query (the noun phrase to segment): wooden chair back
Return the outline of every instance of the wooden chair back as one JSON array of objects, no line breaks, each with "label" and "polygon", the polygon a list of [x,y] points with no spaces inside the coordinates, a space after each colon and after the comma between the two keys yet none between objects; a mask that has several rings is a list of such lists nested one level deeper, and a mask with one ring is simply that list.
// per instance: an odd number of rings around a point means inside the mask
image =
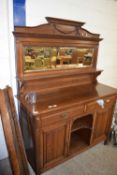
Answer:
[{"label": "wooden chair back", "polygon": [[13,175],[27,175],[31,174],[29,172],[28,164],[24,147],[21,132],[18,121],[16,110],[14,102],[12,90],[10,87],[6,87],[6,88],[2,90],[0,88],[0,114],[2,122],[5,138],[8,151],[11,167]]}]

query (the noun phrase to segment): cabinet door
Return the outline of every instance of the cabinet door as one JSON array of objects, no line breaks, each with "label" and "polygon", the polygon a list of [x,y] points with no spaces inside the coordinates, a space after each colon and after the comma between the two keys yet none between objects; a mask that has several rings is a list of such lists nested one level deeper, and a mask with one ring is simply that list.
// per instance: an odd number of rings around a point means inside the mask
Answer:
[{"label": "cabinet door", "polygon": [[110,129],[112,121],[113,112],[114,108],[114,106],[109,106],[109,107],[103,110],[101,110],[97,111],[97,115],[95,117],[94,131],[93,134],[93,141],[100,140],[106,140],[108,136]]},{"label": "cabinet door", "polygon": [[94,130],[92,131],[94,131],[93,135],[93,139],[98,139],[96,138],[104,137],[107,123],[108,115],[107,111],[103,111],[102,113],[102,111],[98,111],[96,116],[95,117],[95,123]]},{"label": "cabinet door", "polygon": [[67,135],[67,125],[65,124],[61,125],[60,125],[55,128],[47,130],[48,131],[44,131],[43,137],[44,141],[43,146],[44,144],[44,166],[45,168],[48,167],[52,166],[53,163],[53,165],[55,164],[59,161],[63,159],[65,157],[66,151]]}]

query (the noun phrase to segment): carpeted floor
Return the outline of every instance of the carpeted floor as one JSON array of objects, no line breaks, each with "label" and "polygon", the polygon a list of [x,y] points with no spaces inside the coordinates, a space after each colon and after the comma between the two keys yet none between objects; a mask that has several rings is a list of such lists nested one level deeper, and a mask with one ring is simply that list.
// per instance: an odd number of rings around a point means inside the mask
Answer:
[{"label": "carpeted floor", "polygon": [[104,146],[103,143],[101,143],[90,149],[73,158],[58,166],[42,174],[45,175],[117,175],[117,147],[113,147],[112,145],[108,145]]},{"label": "carpeted floor", "polygon": [[[117,175],[117,147],[112,146],[111,144],[109,145],[104,146],[103,143],[101,143],[86,151],[63,163],[42,174],[43,175]],[[4,160],[5,161],[0,161],[3,164],[0,164],[0,175],[11,175],[11,174],[8,170],[9,164]],[[31,175],[35,175],[34,174],[30,167],[31,173]],[[4,174],[4,169],[7,173]]]}]

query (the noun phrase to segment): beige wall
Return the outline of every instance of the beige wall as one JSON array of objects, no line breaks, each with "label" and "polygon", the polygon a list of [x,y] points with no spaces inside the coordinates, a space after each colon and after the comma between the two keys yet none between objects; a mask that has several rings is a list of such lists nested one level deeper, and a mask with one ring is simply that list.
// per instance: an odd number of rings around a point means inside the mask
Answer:
[{"label": "beige wall", "polygon": [[9,85],[10,81],[10,73],[9,58],[9,47],[8,32],[8,14],[6,10],[7,5],[6,1],[1,2],[0,0],[0,19],[1,23],[0,32],[0,39],[1,43],[0,48],[0,87],[4,87],[4,85],[8,83]]},{"label": "beige wall", "polygon": [[[14,45],[14,41],[12,33],[13,29],[13,19],[12,0],[0,0],[0,19],[1,23],[0,28],[0,65],[0,88],[4,88],[7,85],[13,86],[12,87],[15,94],[16,89],[15,72],[15,63]],[[1,118],[0,121],[0,159],[1,159],[7,156],[7,150],[5,145],[5,141],[3,133],[3,127],[2,129]]]},{"label": "beige wall", "polygon": [[[2,0],[1,2],[0,0],[0,19],[1,23],[0,32],[0,43],[1,41],[0,48],[0,88],[3,88],[6,84],[10,84],[11,80],[10,82],[10,74],[9,57],[9,46],[8,42],[9,44],[8,37],[8,17],[7,8],[7,4],[6,0]],[[0,120],[0,159],[3,158],[5,157],[3,156],[7,156],[7,154],[5,142],[3,134],[2,124],[1,123],[1,118]]]}]

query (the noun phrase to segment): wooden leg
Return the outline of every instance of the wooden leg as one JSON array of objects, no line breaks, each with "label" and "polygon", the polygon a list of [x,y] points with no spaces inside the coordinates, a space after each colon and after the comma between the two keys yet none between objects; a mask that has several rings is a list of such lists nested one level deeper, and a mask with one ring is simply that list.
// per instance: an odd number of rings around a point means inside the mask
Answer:
[{"label": "wooden leg", "polygon": [[108,144],[112,137],[112,129],[107,136],[106,140],[104,141],[104,145],[107,145]]}]

